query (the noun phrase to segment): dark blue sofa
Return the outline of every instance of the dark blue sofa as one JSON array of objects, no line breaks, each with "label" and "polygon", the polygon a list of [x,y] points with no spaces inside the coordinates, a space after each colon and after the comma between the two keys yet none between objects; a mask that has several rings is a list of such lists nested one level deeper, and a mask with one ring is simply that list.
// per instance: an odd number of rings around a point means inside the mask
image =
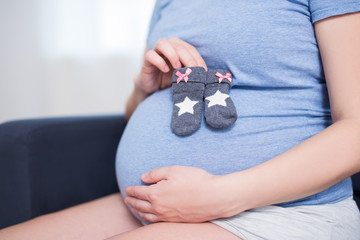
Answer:
[{"label": "dark blue sofa", "polygon": [[[40,215],[52,212],[77,204],[119,191],[116,182],[114,164],[117,146],[126,123],[123,115],[110,116],[78,117],[25,120],[8,122],[0,125],[0,229],[18,223],[22,222]],[[358,173],[353,179],[356,201],[360,205],[360,176]]]}]

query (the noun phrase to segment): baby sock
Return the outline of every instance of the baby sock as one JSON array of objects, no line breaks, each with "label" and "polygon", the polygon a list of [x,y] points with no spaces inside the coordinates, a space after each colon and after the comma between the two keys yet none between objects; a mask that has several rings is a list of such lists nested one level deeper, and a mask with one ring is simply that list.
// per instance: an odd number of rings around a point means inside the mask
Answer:
[{"label": "baby sock", "polygon": [[216,70],[209,70],[207,73],[206,83],[205,90],[205,111],[204,115],[207,124],[214,128],[223,128],[231,126],[237,119],[237,114],[236,109],[233,102],[228,94],[231,87],[232,81],[230,73],[223,70],[220,69]]},{"label": "baby sock", "polygon": [[203,67],[190,67],[184,68],[176,69],[173,74],[172,79],[172,87],[173,99],[174,103],[171,123],[171,127],[174,133],[181,136],[185,136],[190,134],[197,130],[200,126],[202,118],[203,99],[205,86],[206,72]]}]

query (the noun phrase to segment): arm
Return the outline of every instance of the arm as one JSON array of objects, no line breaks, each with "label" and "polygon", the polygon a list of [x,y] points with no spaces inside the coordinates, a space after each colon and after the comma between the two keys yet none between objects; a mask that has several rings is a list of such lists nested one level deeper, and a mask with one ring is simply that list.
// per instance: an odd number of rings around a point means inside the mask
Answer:
[{"label": "arm", "polygon": [[[326,19],[315,24],[315,30],[321,54],[328,86],[334,124],[318,134],[312,137],[290,150],[263,164],[240,173],[228,175],[226,182],[249,182],[243,187],[249,187],[243,191],[249,193],[245,200],[243,196],[234,196],[243,202],[238,209],[245,209],[298,199],[319,192],[360,171],[360,48],[360,13]],[[257,189],[256,192],[250,189]]]},{"label": "arm", "polygon": [[[244,200],[244,195],[233,196],[244,203],[238,208],[241,210],[298,199],[321,191],[360,171],[360,47],[360,13],[329,18],[315,23],[315,30],[320,50],[328,87],[332,113],[333,125],[288,151],[254,168],[238,173],[228,175],[226,180],[228,184],[245,181],[249,183],[241,186],[248,187],[244,191],[249,194]],[[234,189],[235,185],[229,188]]]},{"label": "arm", "polygon": [[321,54],[328,86],[334,124],[323,131],[284,153],[268,161],[253,168],[223,176],[213,176],[199,169],[176,166],[172,167],[156,169],[142,176],[143,181],[149,183],[159,183],[151,186],[137,186],[127,188],[126,192],[129,196],[124,200],[141,216],[149,221],[166,221],[199,222],[216,218],[233,216],[247,209],[299,199],[319,192],[360,171],[360,23],[360,13],[332,17],[315,23],[315,30]]},{"label": "arm", "polygon": [[206,64],[198,52],[195,47],[178,38],[173,38],[169,39],[161,39],[155,44],[154,49],[148,50],[148,44],[146,47],[143,64],[140,73],[134,77],[134,89],[127,102],[125,114],[126,120],[129,120],[132,114],[140,103],[151,94],[160,89],[163,89],[171,86],[171,78],[173,70],[177,68],[181,68],[183,66],[202,66],[206,68]]},{"label": "arm", "polygon": [[[133,90],[130,96],[127,101],[126,106],[125,113],[125,117],[126,121],[128,121],[135,110],[140,103],[150,95],[145,92],[144,92],[140,89],[138,87],[134,86]],[[136,79],[139,75],[136,75],[135,78]],[[134,81],[135,83],[135,80]]]}]

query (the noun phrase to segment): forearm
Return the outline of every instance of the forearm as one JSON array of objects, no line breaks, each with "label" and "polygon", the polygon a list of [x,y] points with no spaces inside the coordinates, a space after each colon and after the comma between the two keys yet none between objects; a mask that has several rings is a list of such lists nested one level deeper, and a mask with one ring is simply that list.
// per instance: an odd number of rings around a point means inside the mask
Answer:
[{"label": "forearm", "polygon": [[[128,121],[133,113],[137,107],[137,106],[149,95],[142,91],[134,84],[134,88],[130,96],[127,101],[126,105],[125,116],[126,120]],[[135,78],[140,76],[136,74]]]},{"label": "forearm", "polygon": [[338,121],[320,133],[310,138],[286,152],[256,167],[224,176],[222,183],[227,195],[233,199],[233,206],[226,215],[231,215],[252,208],[294,200],[302,198],[319,192],[360,171],[360,120],[349,119]]}]

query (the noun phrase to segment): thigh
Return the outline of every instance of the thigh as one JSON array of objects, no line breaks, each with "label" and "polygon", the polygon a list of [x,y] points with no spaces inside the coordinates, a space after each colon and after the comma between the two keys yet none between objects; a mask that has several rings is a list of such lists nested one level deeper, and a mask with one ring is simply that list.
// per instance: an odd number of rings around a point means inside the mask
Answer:
[{"label": "thigh", "polygon": [[207,222],[205,223],[157,223],[148,225],[113,237],[107,240],[149,240],[153,239],[160,240],[204,240],[220,240],[241,240],[239,237],[228,231],[212,223]]},{"label": "thigh", "polygon": [[75,239],[79,240],[84,239],[88,240],[95,239],[104,239],[126,231],[133,230],[143,225],[132,215],[123,202],[121,195],[117,193],[86,203],[76,206],[54,213],[45,215],[23,223],[4,229],[0,231],[0,239],[36,239],[40,240],[45,239]]}]

